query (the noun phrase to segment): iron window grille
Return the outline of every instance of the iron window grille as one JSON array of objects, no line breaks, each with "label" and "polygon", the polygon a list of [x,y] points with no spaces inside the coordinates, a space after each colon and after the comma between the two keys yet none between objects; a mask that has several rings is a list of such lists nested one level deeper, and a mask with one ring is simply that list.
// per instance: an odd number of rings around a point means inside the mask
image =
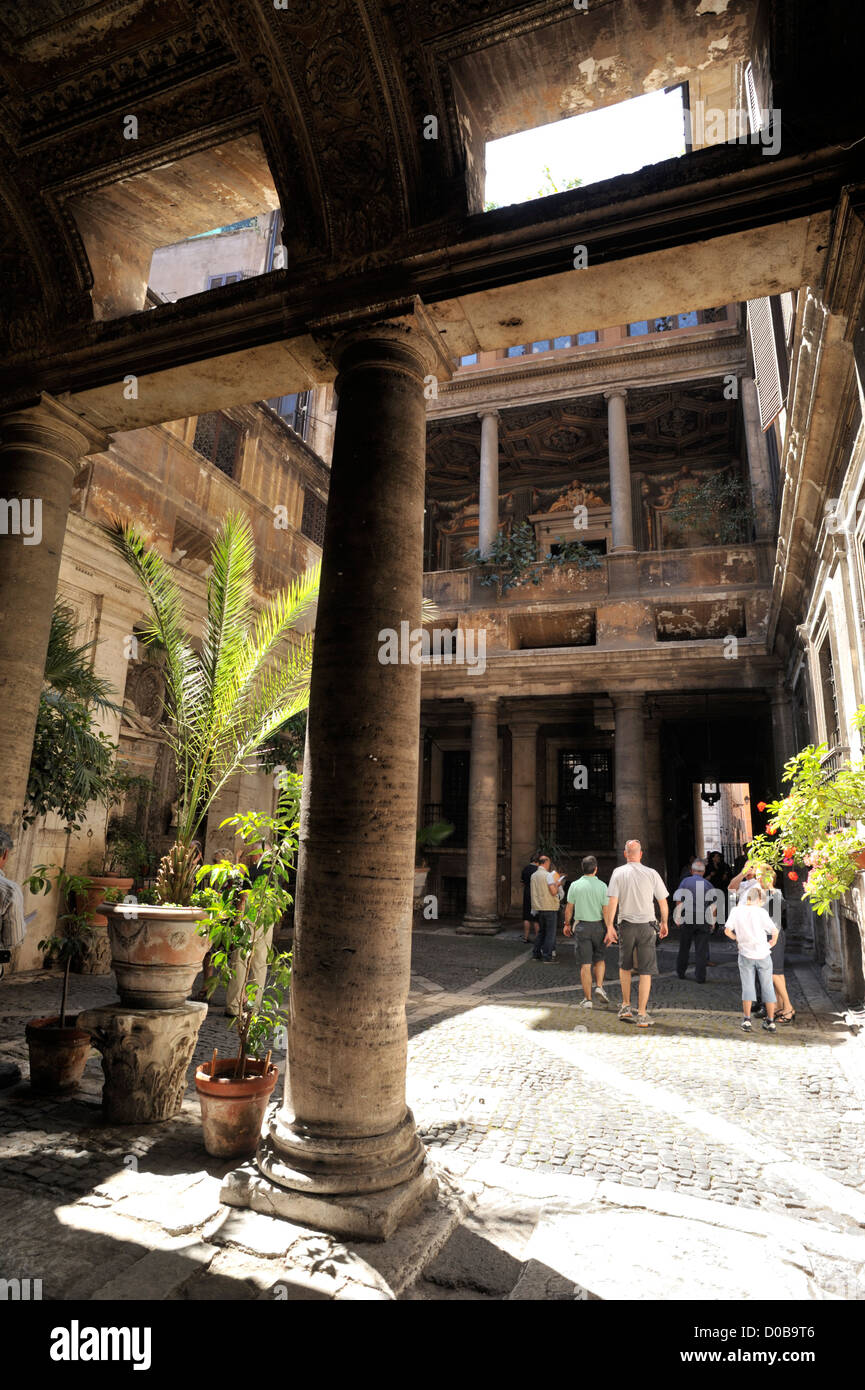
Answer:
[{"label": "iron window grille", "polygon": [[309,490],[305,490],[301,527],[302,534],[319,546],[323,546],[326,512],[326,504],[316,494]]},{"label": "iron window grille", "polygon": [[193,448],[229,477],[234,477],[242,440],[242,429],[221,412],[210,412],[198,417],[193,444]]}]

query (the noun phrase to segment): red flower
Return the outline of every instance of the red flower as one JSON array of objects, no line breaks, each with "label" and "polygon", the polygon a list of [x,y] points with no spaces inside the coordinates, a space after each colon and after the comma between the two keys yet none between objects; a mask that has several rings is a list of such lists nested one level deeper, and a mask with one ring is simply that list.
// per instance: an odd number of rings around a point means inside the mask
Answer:
[{"label": "red flower", "polygon": [[788,865],[794,862],[795,856],[795,851],[791,849],[786,849],[783,855],[783,862]]},{"label": "red flower", "polygon": [[766,808],[766,803],[762,801],[757,803],[757,810],[763,812]]},{"label": "red flower", "polygon": [[798,881],[799,875],[794,871],[790,871],[788,874],[788,878],[793,881]]},{"label": "red flower", "polygon": [[767,834],[771,836],[777,834],[777,829],[772,827],[767,827]]}]

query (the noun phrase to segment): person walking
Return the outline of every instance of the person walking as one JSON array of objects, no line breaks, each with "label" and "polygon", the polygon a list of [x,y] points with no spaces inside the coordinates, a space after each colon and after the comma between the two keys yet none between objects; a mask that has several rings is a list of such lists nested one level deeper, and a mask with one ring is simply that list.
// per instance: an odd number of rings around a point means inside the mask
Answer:
[{"label": "person walking", "polygon": [[683,878],[673,895],[674,907],[673,920],[681,929],[676,968],[678,978],[685,979],[692,943],[695,950],[695,980],[703,984],[706,979],[706,968],[709,963],[709,941],[717,918],[716,891],[706,884],[704,875],[705,867],[704,861],[695,858],[691,865],[691,873]]},{"label": "person walking", "polygon": [[568,888],[565,909],[564,935],[574,937],[575,955],[579,968],[584,997],[579,1008],[592,1008],[592,979],[594,974],[594,993],[597,998],[608,1004],[610,1000],[603,987],[605,973],[604,944],[606,930],[603,918],[603,910],[608,901],[607,886],[598,876],[598,865],[595,856],[586,856],[581,861],[582,877],[573,881]]},{"label": "person walking", "polygon": [[523,926],[524,944],[528,944],[532,934],[537,940],[538,928],[538,923],[531,905],[531,879],[538,867],[538,858],[537,853],[521,871],[521,880],[523,888]]},{"label": "person walking", "polygon": [[[614,869],[608,888],[608,901],[603,910],[607,931],[604,944],[619,944],[619,969],[622,994],[622,1003],[618,1016],[621,1021],[634,1022],[641,1028],[653,1024],[647,1012],[652,976],[658,974],[654,903],[658,902],[661,922],[659,934],[661,940],[668,935],[668,890],[658,872],[641,863],[643,851],[639,840],[627,840],[624,851],[625,863]],[[638,1011],[635,1019],[631,1009],[631,976],[635,965],[638,975]],[[619,913],[618,933],[615,924],[617,908]]]},{"label": "person walking", "polygon": [[[780,1011],[776,1009],[775,1021],[792,1022],[796,1015],[786,990],[786,981],[784,973],[785,939],[785,905],[783,895],[776,885],[776,876],[771,867],[764,866],[758,870],[746,859],[740,870],[730,881],[728,887],[731,911],[738,899],[745,902],[755,882],[759,882],[764,892],[764,906],[770,915],[778,931],[778,937],[771,949],[774,984],[777,1002],[781,1004]],[[762,996],[760,975],[755,979],[756,1005],[751,1012],[751,1018],[765,1018],[768,1012]],[[780,993],[776,979],[780,982]]]},{"label": "person walking", "polygon": [[738,950],[738,964],[742,987],[743,1015],[741,1026],[744,1031],[751,1031],[751,1008],[756,999],[756,980],[759,979],[767,1016],[763,1022],[764,1030],[774,1033],[776,1029],[774,1018],[776,1001],[772,977],[771,947],[775,945],[778,935],[778,928],[766,910],[767,890],[756,879],[730,914],[725,927],[725,934],[736,942]]},{"label": "person walking", "polygon": [[532,911],[537,917],[539,930],[535,940],[533,958],[548,963],[552,962],[556,939],[559,904],[557,889],[557,876],[551,872],[550,857],[541,854],[538,861],[538,866],[531,878],[530,882]]}]

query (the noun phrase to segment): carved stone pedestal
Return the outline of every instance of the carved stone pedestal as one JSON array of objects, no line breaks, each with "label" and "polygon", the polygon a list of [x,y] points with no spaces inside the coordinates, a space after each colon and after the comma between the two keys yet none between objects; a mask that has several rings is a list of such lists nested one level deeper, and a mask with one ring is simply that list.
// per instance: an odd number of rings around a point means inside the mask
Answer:
[{"label": "carved stone pedestal", "polygon": [[90,1030],[94,1045],[101,1054],[104,1074],[103,1109],[108,1123],[125,1124],[158,1122],[172,1118],[181,1108],[189,1066],[201,1026],[207,1014],[207,1003],[189,1001],[173,1008],[133,1011],[119,1003],[89,1010],[79,1016],[78,1026]]}]

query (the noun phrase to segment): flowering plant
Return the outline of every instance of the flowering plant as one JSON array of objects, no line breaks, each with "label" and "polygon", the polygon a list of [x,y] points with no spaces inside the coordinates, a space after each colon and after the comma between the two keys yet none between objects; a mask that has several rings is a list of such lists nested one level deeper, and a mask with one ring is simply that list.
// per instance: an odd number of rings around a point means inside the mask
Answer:
[{"label": "flowering plant", "polygon": [[[827,769],[823,764],[829,750],[825,744],[807,746],[786,763],[784,781],[792,784],[787,796],[769,803],[758,802],[758,809],[767,811],[769,818],[765,835],[756,836],[748,848],[749,863],[783,870],[794,882],[800,877],[800,868],[809,872],[802,891],[819,916],[828,913],[832,905],[852,887],[858,869],[854,858],[865,851],[865,832],[860,824],[865,818],[865,761],[846,762],[837,769]],[[865,728],[865,704],[855,714],[852,724],[859,729]]]}]

